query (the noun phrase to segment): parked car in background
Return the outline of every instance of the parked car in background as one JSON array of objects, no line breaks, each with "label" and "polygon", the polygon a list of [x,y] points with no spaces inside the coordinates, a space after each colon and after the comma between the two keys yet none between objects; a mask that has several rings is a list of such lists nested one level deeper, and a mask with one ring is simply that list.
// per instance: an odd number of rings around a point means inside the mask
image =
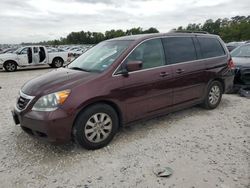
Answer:
[{"label": "parked car in background", "polygon": [[65,50],[58,48],[47,47],[48,53],[59,52],[67,52]]},{"label": "parked car in background", "polygon": [[13,111],[13,117],[16,124],[20,124],[22,129],[29,134],[53,142],[64,142],[73,139],[82,146],[88,149],[95,149],[100,148],[108,144],[117,132],[118,128],[141,119],[150,118],[195,105],[201,104],[208,109],[215,109],[221,101],[222,94],[232,89],[234,76],[233,68],[234,66],[231,57],[222,40],[216,35],[192,33],[169,33],[167,34],[153,34],[135,35],[116,38],[102,42],[90,49],[67,66],[40,76],[28,82],[21,88],[15,109]]},{"label": "parked car in background", "polygon": [[235,77],[234,81],[235,87],[234,85],[235,91],[236,91],[242,87],[250,87],[250,43],[246,43],[246,44],[240,46],[235,49],[231,52],[231,55],[236,67],[235,72]]},{"label": "parked car in background", "polygon": [[16,48],[9,48],[2,50],[0,53],[1,54],[8,53],[12,53],[16,51],[18,49]]},{"label": "parked car in background", "polygon": [[230,52],[239,46],[244,44],[246,42],[229,42],[231,43],[227,43],[226,45],[229,51]]},{"label": "parked car in background", "polygon": [[48,53],[46,47],[42,46],[26,46],[16,50],[14,53],[10,53],[0,54],[0,68],[4,68],[6,71],[11,72],[16,71],[18,66],[20,67],[24,67],[29,66],[49,64],[51,67],[58,68],[63,66],[64,62],[69,61],[68,53],[66,52],[54,52]]}]

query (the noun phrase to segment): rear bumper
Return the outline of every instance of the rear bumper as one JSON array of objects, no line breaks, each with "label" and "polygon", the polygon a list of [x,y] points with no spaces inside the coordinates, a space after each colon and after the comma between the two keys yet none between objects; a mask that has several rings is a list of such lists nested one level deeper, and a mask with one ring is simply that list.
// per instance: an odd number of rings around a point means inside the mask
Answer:
[{"label": "rear bumper", "polygon": [[58,144],[63,143],[65,143],[71,140],[71,133],[73,122],[73,117],[64,112],[64,111],[59,109],[55,111],[51,112],[42,112],[30,111],[24,114],[16,109],[15,108],[12,112],[15,123],[20,125],[23,130],[30,135],[46,141]]},{"label": "rear bumper", "polygon": [[228,75],[230,76],[223,77],[224,85],[224,93],[227,93],[232,91],[234,84],[234,75]]},{"label": "rear bumper", "polygon": [[0,64],[0,69],[3,69],[3,64]]}]

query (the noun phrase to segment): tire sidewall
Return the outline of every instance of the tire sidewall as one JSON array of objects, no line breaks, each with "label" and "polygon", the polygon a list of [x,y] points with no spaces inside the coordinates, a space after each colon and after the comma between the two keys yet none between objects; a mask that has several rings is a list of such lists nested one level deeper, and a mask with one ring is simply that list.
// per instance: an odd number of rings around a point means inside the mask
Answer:
[{"label": "tire sidewall", "polygon": [[[104,104],[98,104],[89,107],[85,110],[79,114],[74,125],[73,131],[73,135],[76,142],[82,146],[87,149],[91,149],[92,150],[101,148],[105,146],[112,140],[115,135],[117,131],[119,126],[119,122],[117,114],[113,108],[108,105]],[[105,113],[109,115],[112,121],[112,129],[108,137],[104,140],[98,143],[95,143],[91,142],[86,138],[85,133],[85,127],[87,122],[92,115],[96,114],[97,113]]]},{"label": "tire sidewall", "polygon": [[[205,106],[209,109],[213,109],[217,107],[220,103],[222,96],[223,91],[222,84],[218,81],[214,81],[209,84],[206,96],[205,102]],[[220,95],[218,100],[216,104],[211,104],[209,100],[209,94],[213,86],[215,86],[215,85],[219,87],[220,91]]]}]

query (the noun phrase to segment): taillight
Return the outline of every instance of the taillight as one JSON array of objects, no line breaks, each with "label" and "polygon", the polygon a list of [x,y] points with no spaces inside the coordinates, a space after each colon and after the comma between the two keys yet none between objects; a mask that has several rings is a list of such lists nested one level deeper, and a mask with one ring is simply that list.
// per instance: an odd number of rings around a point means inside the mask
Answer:
[{"label": "taillight", "polygon": [[230,58],[228,62],[228,68],[231,69],[235,69],[235,65],[232,59]]}]

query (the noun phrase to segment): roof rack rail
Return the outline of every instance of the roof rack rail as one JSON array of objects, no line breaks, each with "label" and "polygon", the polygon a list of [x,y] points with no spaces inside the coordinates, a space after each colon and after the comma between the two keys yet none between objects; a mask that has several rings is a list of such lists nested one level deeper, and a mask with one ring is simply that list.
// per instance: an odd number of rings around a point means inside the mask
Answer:
[{"label": "roof rack rail", "polygon": [[206,34],[210,34],[208,32],[204,31],[198,31],[184,30],[173,30],[169,32],[178,33],[193,33]]}]

